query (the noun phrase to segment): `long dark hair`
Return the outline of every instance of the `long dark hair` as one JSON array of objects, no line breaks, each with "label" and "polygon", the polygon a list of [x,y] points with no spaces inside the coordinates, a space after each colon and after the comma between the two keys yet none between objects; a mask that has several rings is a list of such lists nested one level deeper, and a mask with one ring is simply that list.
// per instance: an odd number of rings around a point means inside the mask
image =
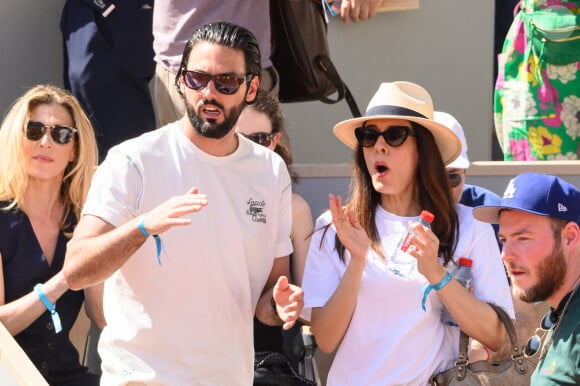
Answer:
[{"label": "long dark hair", "polygon": [[[433,213],[435,218],[432,224],[432,230],[439,239],[439,255],[443,257],[445,266],[451,260],[459,234],[458,217],[451,194],[450,187],[444,164],[439,151],[433,151],[438,147],[431,132],[419,124],[412,122],[410,123],[416,134],[417,150],[419,159],[416,177],[416,192],[420,207]],[[376,214],[376,207],[381,204],[381,194],[374,189],[371,177],[366,166],[362,147],[359,145],[355,151],[354,166],[350,197],[346,207],[357,215],[359,221],[369,237],[372,249],[380,256],[385,258],[385,254],[382,249],[378,231],[375,220]],[[335,241],[337,251],[341,260],[344,261],[345,248],[336,236]],[[328,227],[323,231],[326,233]]]}]

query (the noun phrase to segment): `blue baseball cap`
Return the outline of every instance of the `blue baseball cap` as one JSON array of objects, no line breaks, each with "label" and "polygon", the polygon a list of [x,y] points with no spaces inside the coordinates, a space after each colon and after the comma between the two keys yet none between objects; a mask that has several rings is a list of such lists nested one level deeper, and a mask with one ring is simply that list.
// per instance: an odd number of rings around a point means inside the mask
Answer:
[{"label": "blue baseball cap", "polygon": [[558,177],[546,174],[532,173],[523,173],[513,178],[508,185],[499,204],[492,206],[487,205],[476,207],[473,211],[474,217],[481,221],[494,224],[499,223],[499,212],[503,209],[513,209],[537,215],[562,219],[580,224],[580,191],[573,185]]}]

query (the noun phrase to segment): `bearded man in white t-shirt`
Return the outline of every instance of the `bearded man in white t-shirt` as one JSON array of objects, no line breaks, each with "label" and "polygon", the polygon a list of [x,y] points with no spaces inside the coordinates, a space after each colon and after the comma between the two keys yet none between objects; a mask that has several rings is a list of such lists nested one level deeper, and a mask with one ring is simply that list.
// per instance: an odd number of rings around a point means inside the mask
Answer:
[{"label": "bearded man in white t-shirt", "polygon": [[179,89],[186,106],[186,114],[179,120],[112,148],[93,179],[82,217],[68,246],[64,272],[71,289],[80,289],[105,280],[104,307],[107,326],[103,329],[99,343],[104,385],[148,384],[163,385],[251,385],[253,377],[252,321],[254,314],[266,324],[292,327],[303,306],[303,290],[288,283],[291,218],[291,182],[283,160],[274,153],[237,134],[232,128],[244,106],[255,99],[260,82],[260,52],[254,35],[244,28],[227,22],[205,24],[195,31],[185,48],[178,73]]}]

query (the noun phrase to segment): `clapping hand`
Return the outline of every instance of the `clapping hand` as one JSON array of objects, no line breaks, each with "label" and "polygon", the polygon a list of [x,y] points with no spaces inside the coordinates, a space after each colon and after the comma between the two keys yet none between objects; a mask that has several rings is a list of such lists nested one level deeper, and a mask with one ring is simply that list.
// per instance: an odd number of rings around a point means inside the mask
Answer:
[{"label": "clapping hand", "polygon": [[366,259],[366,256],[370,247],[370,242],[364,229],[359,222],[354,212],[342,207],[342,200],[341,196],[334,196],[333,194],[329,194],[329,207],[332,217],[332,222],[334,225],[339,239],[344,246],[349,252],[352,258],[359,258]]}]

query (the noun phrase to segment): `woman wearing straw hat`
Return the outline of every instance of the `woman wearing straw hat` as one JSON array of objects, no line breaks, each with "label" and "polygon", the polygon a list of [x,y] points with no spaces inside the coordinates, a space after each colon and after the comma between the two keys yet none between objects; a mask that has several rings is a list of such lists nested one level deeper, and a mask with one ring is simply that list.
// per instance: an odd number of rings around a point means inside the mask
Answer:
[{"label": "woman wearing straw hat", "polygon": [[[334,127],[335,136],[355,151],[352,196],[343,208],[341,196],[329,195],[329,210],[318,218],[308,256],[303,281],[305,300],[304,317],[309,318],[319,347],[326,353],[338,349],[329,374],[328,385],[425,385],[433,374],[451,367],[457,357],[459,328],[442,324],[440,318],[443,305],[447,308],[461,329],[493,350],[500,349],[506,338],[506,332],[487,300],[504,308],[513,319],[514,313],[509,289],[492,228],[473,219],[471,209],[455,203],[451,196],[445,166],[459,155],[461,147],[459,139],[451,130],[433,120],[433,105],[429,93],[418,85],[407,82],[382,83],[370,102],[364,117],[343,121]],[[415,248],[408,258],[416,265],[407,273],[398,269],[391,259],[401,238],[409,228],[417,234],[409,239]],[[460,257],[472,258],[473,296],[448,274]],[[421,210],[427,210],[434,214],[431,231],[417,223]]]}]

